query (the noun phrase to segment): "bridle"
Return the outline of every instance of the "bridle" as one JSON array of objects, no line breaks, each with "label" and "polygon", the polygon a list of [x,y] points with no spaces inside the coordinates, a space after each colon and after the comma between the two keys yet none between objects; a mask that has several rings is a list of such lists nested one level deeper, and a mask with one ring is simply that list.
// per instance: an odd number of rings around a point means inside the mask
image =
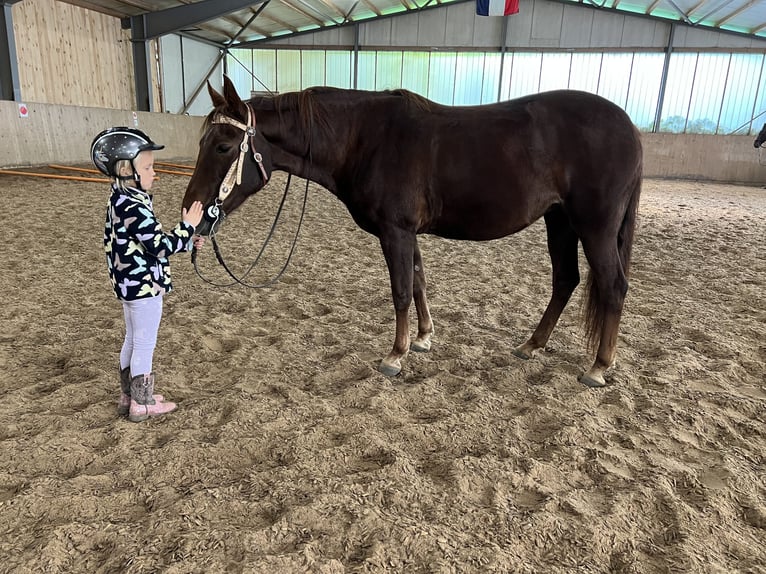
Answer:
[{"label": "bridle", "polygon": [[239,155],[232,163],[220,185],[218,195],[214,202],[207,207],[205,211],[207,218],[214,221],[219,218],[222,203],[234,189],[235,185],[240,185],[242,180],[242,174],[247,152],[252,149],[253,158],[261,171],[264,187],[270,178],[263,165],[262,155],[256,150],[254,139],[256,132],[256,120],[254,112],[249,104],[245,104],[247,112],[247,120],[245,124],[235,119],[220,113],[213,117],[211,124],[225,124],[234,126],[244,132],[243,139],[239,146]]},{"label": "bridle", "polygon": [[211,124],[227,124],[238,128],[245,133],[239,147],[240,153],[230,167],[219,188],[218,196],[205,210],[205,217],[210,225],[210,237],[217,260],[234,281],[230,283],[217,283],[203,277],[197,266],[197,247],[192,248],[191,259],[196,273],[203,282],[218,287],[227,287],[238,284],[251,288],[266,288],[277,282],[287,268],[293,255],[306,210],[309,182],[307,178],[300,218],[287,259],[278,273],[272,279],[260,284],[250,284],[243,281],[256,266],[272,238],[275,231],[286,200],[292,175],[288,174],[284,193],[270,230],[256,258],[243,275],[239,278],[233,273],[225,262],[215,237],[217,224],[225,218],[225,214],[221,208],[223,202],[237,185],[241,184],[245,155],[252,148],[253,158],[261,171],[264,187],[270,178],[263,165],[262,155],[255,149],[254,141],[256,120],[254,112],[249,104],[245,104],[247,109],[247,124],[219,113],[213,117]]}]

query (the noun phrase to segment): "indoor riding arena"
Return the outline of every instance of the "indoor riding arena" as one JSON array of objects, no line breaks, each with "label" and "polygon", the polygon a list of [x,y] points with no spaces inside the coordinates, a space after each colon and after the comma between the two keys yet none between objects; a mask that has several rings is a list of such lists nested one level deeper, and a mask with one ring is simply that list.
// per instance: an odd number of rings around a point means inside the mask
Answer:
[{"label": "indoor riding arena", "polygon": [[[352,3],[248,4],[223,14],[220,2],[163,2],[149,12],[132,2],[25,0],[3,4],[13,73],[3,73],[0,154],[2,323],[0,366],[0,573],[482,573],[765,573],[766,556],[766,151],[753,145],[766,119],[766,10],[759,5],[726,19],[744,0],[699,23],[719,3],[704,0],[688,26],[676,12],[635,15],[614,7],[545,0],[521,0],[515,15],[479,16],[476,2],[442,2],[420,11],[405,1],[398,15],[322,19],[314,10],[350,13]],[[92,137],[110,126],[140,127],[166,148],[155,153],[154,211],[166,230],[177,224],[211,103],[206,82],[219,92],[226,72],[243,98],[265,91],[241,71],[247,66],[276,94],[336,82],[330,65],[342,50],[350,52],[351,89],[413,88],[413,68],[405,64],[419,48],[429,58],[427,98],[438,101],[444,53],[457,53],[452,75],[465,58],[483,54],[478,102],[454,87],[449,105],[485,105],[490,61],[504,62],[493,102],[563,87],[587,75],[572,53],[601,54],[601,77],[620,75],[607,56],[633,54],[623,105],[642,134],[644,172],[627,292],[617,339],[617,357],[601,388],[578,381],[594,362],[582,320],[588,261],[579,253],[581,281],[544,348],[525,361],[512,352],[534,332],[551,296],[552,272],[542,218],[518,233],[490,241],[462,241],[419,235],[434,331],[430,351],[407,353],[397,377],[378,371],[396,335],[391,282],[378,238],[360,229],[341,200],[317,183],[274,170],[266,186],[229,215],[216,235],[221,259],[246,284],[271,283],[255,289],[235,282],[218,262],[211,239],[197,252],[196,269],[188,252],[170,257],[174,290],[167,294],[154,357],[156,391],[179,405],[169,414],[136,423],[118,414],[120,350],[126,330],[121,306],[108,279],[103,238],[109,184],[89,160]],[[642,55],[657,64],[660,114],[639,111],[650,90],[631,100]],[[568,84],[550,87],[547,66],[569,53]],[[291,4],[312,16],[312,34],[286,15]],[[683,88],[672,82],[694,55],[697,74]],[[401,53],[400,84],[390,85],[392,54]],[[719,85],[699,84],[707,68],[728,79]],[[150,56],[149,75],[135,72],[133,61],[143,53]],[[149,38],[173,16],[184,28]],[[700,107],[700,94],[718,91],[719,103]],[[598,82],[592,90],[619,103],[616,92]],[[539,84],[523,85],[531,61]],[[316,51],[323,52],[324,76],[317,80]],[[218,62],[213,40],[232,49]],[[410,306],[410,336],[417,335],[415,307]],[[556,14],[555,33],[539,22]],[[698,116],[717,118],[706,133]],[[731,105],[733,94],[750,94],[740,106]],[[287,21],[285,38],[273,29]]]}]

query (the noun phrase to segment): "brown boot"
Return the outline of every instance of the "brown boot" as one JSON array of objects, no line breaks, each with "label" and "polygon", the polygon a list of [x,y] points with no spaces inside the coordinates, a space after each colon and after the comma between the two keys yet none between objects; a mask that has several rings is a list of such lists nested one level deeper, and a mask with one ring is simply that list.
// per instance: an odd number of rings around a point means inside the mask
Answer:
[{"label": "brown boot", "polygon": [[176,410],[177,406],[174,402],[157,401],[153,396],[154,382],[154,373],[134,376],[131,381],[131,397],[129,411],[129,420],[133,422],[140,422],[152,417],[160,416]]},{"label": "brown boot", "polygon": [[[119,397],[117,410],[119,415],[126,415],[129,413],[131,397],[131,376],[129,367],[120,370],[120,380],[121,392]],[[164,400],[163,396],[158,394],[153,394],[154,401],[161,402]]]}]

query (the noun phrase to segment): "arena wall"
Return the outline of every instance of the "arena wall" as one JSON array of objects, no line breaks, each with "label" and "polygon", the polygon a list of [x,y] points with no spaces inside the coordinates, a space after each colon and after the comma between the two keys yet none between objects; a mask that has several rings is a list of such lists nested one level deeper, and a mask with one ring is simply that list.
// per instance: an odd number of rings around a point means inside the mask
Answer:
[{"label": "arena wall", "polygon": [[[162,154],[163,159],[192,159],[196,157],[203,118],[198,116],[136,112],[135,118],[131,111],[32,103],[28,105],[28,118],[20,117],[19,104],[0,100],[0,124],[6,127],[4,136],[0,141],[0,168],[42,165],[51,163],[76,164],[89,163],[89,145],[96,134],[107,127],[119,125],[137,126],[166,147]],[[759,185],[766,183],[766,155],[753,148],[751,136],[734,136],[679,134],[652,134],[644,133],[645,176],[732,182]]]},{"label": "arena wall", "polygon": [[94,136],[104,129],[115,126],[134,126],[145,131],[153,140],[166,146],[162,152],[162,160],[196,158],[204,117],[144,112],[133,112],[125,110],[31,103],[27,104],[28,117],[21,117],[18,102],[0,101],[0,125],[4,126],[3,136],[0,140],[0,167],[10,167],[44,165],[52,163],[61,164],[89,163],[89,148]]}]

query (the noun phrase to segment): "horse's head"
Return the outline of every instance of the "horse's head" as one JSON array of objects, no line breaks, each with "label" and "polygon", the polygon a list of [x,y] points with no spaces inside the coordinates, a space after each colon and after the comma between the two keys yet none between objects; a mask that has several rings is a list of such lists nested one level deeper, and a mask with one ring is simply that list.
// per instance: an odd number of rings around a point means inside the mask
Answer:
[{"label": "horse's head", "polygon": [[764,124],[760,132],[756,138],[754,142],[754,147],[756,148],[760,148],[763,143],[766,142],[766,124]]},{"label": "horse's head", "polygon": [[270,177],[272,169],[272,147],[258,130],[255,113],[249,105],[241,100],[230,80],[224,76],[224,95],[217,93],[208,82],[208,88],[213,104],[213,110],[206,119],[195,169],[187,188],[182,204],[186,209],[195,201],[200,200],[205,208],[204,218],[195,232],[201,235],[207,235],[218,227],[227,213],[231,212],[244,202],[246,198],[264,187]]}]

